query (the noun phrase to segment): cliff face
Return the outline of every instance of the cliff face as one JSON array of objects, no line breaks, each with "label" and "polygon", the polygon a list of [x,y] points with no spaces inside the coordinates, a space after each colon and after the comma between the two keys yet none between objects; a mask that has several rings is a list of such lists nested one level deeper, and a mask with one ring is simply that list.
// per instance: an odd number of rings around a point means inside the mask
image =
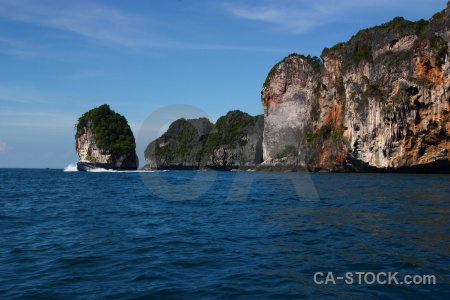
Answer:
[{"label": "cliff face", "polygon": [[221,168],[252,167],[262,162],[262,144],[263,118],[261,115],[253,117],[240,111],[236,110],[227,113],[227,115],[223,116],[218,119],[205,144],[201,154],[202,160],[202,165],[215,168]]},{"label": "cliff face", "polygon": [[295,147],[296,153],[287,161],[314,170],[401,170],[416,169],[444,171],[450,166],[450,96],[450,65],[448,57],[450,13],[450,3],[447,8],[428,21],[409,22],[399,17],[390,22],[358,33],[349,41],[324,50],[320,59],[293,54],[284,59],[271,70],[262,90],[262,102],[264,109],[264,165],[283,164],[282,154],[286,146]]},{"label": "cliff face", "polygon": [[137,170],[139,163],[135,150],[135,142],[133,134],[125,118],[111,110],[108,105],[105,104],[84,114],[79,118],[77,126],[77,131],[75,135],[76,141],[76,150],[80,160],[87,160],[96,163],[97,166],[108,169],[127,170]]},{"label": "cliff face", "polygon": [[148,168],[153,169],[168,169],[172,168],[177,169],[194,169],[200,166],[201,157],[197,154],[202,148],[207,139],[209,132],[213,129],[213,125],[207,118],[191,119],[187,120],[183,118],[172,123],[164,134],[159,138],[151,142],[147,147],[144,153]]},{"label": "cliff face", "polygon": [[263,121],[262,116],[253,117],[240,111],[231,111],[225,116],[219,118],[215,126],[205,118],[197,119],[180,119],[173,122],[162,136],[149,144],[144,152],[149,168],[154,169],[195,169],[203,167],[226,169],[254,166],[262,161],[262,139]]}]

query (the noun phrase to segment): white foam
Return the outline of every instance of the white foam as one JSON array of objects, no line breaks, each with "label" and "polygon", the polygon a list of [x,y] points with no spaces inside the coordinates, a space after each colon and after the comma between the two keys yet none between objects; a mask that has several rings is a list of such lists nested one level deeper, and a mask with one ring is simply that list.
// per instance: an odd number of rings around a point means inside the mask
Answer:
[{"label": "white foam", "polygon": [[75,172],[79,171],[77,169],[77,165],[75,164],[69,164],[65,169],[64,167],[64,172]]},{"label": "white foam", "polygon": [[88,169],[88,172],[117,172],[114,170],[107,169],[101,168],[95,168],[93,169]]},{"label": "white foam", "polygon": [[[165,172],[168,170],[140,170],[142,169],[136,170],[116,170],[100,168],[95,168],[93,169],[89,169],[88,172],[107,172],[134,173],[134,172],[143,173],[163,172]],[[70,164],[66,167],[64,168],[64,172],[78,172],[77,165],[75,162],[74,164]]]}]

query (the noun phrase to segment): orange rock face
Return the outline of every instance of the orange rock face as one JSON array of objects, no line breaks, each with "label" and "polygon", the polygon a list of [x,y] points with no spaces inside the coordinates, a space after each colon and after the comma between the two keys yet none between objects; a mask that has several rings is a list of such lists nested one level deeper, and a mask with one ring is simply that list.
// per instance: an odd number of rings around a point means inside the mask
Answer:
[{"label": "orange rock face", "polygon": [[349,41],[324,50],[321,64],[314,58],[294,54],[287,57],[274,68],[263,86],[262,93],[265,126],[263,147],[264,164],[279,164],[276,158],[285,145],[294,145],[298,151],[297,163],[312,170],[328,170],[332,171],[349,170],[416,170],[447,172],[450,168],[450,85],[449,38],[450,6],[427,21],[411,22],[398,18],[388,23],[360,32]]}]

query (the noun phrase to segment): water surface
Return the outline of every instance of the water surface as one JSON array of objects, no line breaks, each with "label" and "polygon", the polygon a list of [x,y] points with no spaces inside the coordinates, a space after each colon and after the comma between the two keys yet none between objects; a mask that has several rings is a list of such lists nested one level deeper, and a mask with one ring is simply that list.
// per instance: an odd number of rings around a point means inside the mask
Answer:
[{"label": "water surface", "polygon": [[[432,298],[441,299],[450,295],[450,188],[448,175],[381,174],[333,174],[315,173],[310,175],[248,172],[206,172],[202,180],[208,191],[192,200],[178,201],[167,200],[161,193],[170,193],[166,185],[150,186],[157,178],[173,185],[185,184],[184,194],[195,193],[189,187],[198,172],[172,171],[162,173],[114,172],[84,173],[58,170],[18,169],[0,169],[0,298],[85,299],[142,299],[147,298],[204,299],[219,298],[257,299],[348,298],[359,299]],[[368,272],[397,272],[401,275],[436,275],[436,285],[346,284],[342,281],[332,284],[315,285],[313,277],[316,272],[332,272],[337,276],[359,271]],[[313,182],[317,194],[299,192],[298,186],[306,187]],[[242,197],[235,201],[229,196],[231,190]]]}]

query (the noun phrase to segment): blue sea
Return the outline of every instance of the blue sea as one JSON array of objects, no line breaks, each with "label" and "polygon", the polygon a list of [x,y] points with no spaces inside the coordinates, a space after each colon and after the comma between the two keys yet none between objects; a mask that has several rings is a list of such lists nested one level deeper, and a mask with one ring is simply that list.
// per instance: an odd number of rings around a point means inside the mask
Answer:
[{"label": "blue sea", "polygon": [[[170,171],[162,172],[75,172],[72,166],[65,169],[0,169],[0,299],[323,299],[448,299],[450,292],[450,175],[296,173]],[[406,284],[404,278],[407,274],[417,283]],[[425,276],[436,280],[427,284]]]}]

